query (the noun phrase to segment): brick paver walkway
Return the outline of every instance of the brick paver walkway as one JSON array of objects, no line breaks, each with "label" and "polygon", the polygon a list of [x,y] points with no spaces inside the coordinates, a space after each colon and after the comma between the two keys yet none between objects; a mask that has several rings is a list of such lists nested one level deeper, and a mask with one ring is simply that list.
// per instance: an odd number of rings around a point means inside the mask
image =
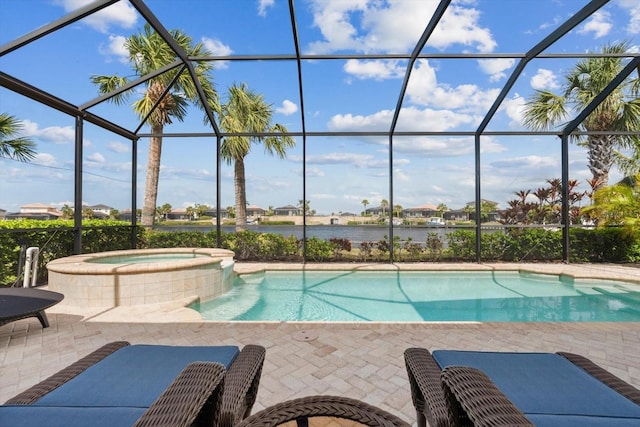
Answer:
[{"label": "brick paver walkway", "polygon": [[[352,397],[380,407],[415,424],[415,415],[410,399],[410,390],[404,367],[403,351],[410,347],[519,351],[568,351],[583,354],[623,379],[640,388],[640,323],[580,323],[431,324],[311,324],[275,323],[121,323],[81,322],[77,316],[53,313],[50,317],[51,328],[42,329],[36,319],[26,319],[0,327],[0,401],[4,401],[104,344],[116,340],[127,340],[134,343],[189,345],[209,345],[228,344],[240,346],[251,343],[263,345],[268,349],[255,410],[292,398],[318,394],[328,394]],[[298,341],[293,337],[299,330],[311,330],[319,335],[314,341]]]},{"label": "brick paver walkway", "polygon": [[[194,317],[191,310],[163,308],[151,313],[111,310],[102,313],[80,314],[61,305],[49,311],[50,328],[42,329],[37,319],[26,319],[0,327],[0,403],[110,341],[125,340],[135,343],[178,345],[235,345],[258,344],[268,348],[255,411],[284,400],[316,394],[348,396],[380,407],[412,423],[415,419],[403,357],[404,349],[412,347],[505,351],[568,351],[584,355],[621,378],[640,388],[640,323],[395,323],[294,323],[204,322]],[[627,277],[640,284],[640,269],[616,268],[612,271],[593,266],[592,273],[600,272],[604,277]],[[317,333],[317,339],[310,341],[295,340],[301,330]],[[544,267],[556,274],[566,273],[567,266],[551,265]],[[257,266],[242,266],[247,270],[255,270]]]}]

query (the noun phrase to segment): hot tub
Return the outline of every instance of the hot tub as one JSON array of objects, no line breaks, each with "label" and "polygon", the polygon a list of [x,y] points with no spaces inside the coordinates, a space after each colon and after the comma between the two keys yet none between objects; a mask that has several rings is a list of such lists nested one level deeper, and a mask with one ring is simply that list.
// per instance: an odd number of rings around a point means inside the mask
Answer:
[{"label": "hot tub", "polygon": [[233,278],[233,251],[213,248],[164,248],[158,249],[126,250],[77,255],[53,260],[47,264],[49,289],[64,294],[66,305],[86,307],[110,307],[160,303],[195,298],[201,301],[211,300],[231,289]]}]

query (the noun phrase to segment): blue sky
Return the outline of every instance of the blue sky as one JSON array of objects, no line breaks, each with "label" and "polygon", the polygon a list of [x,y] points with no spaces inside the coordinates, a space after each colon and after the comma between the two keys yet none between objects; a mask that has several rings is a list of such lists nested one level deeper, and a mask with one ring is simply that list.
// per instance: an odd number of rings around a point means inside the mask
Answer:
[{"label": "blue sky", "polygon": [[[126,0],[0,58],[0,70],[79,106],[99,96],[89,77],[96,74],[131,76],[131,69],[124,59],[123,40],[141,29],[145,22]],[[318,54],[411,53],[438,2],[427,0],[297,0],[295,6],[301,51]],[[306,130],[314,132],[389,131],[407,64],[406,60],[317,60],[302,62]],[[396,129],[400,131],[475,131],[513,70],[516,60],[434,59],[416,61]],[[585,0],[457,0],[452,5],[423,52],[432,53],[521,53],[530,49],[589,1]],[[288,3],[281,0],[149,0],[145,3],[168,29],[181,29],[216,55],[294,54]],[[23,204],[73,205],[74,119],[0,87],[0,109],[24,122],[23,134],[37,142],[38,157],[28,165],[0,157],[0,208],[14,213]],[[317,213],[361,212],[365,198],[371,208],[390,196],[388,137],[307,137],[306,156],[306,198]],[[394,137],[393,156],[393,203],[407,208],[444,203],[455,210],[474,199],[474,137]],[[481,197],[495,201],[504,209],[516,191],[545,186],[545,179],[560,178],[560,145],[557,137],[483,136],[481,143]],[[158,204],[170,203],[175,209],[197,204],[216,205],[215,143],[213,138],[164,138]],[[130,208],[131,142],[89,124],[84,128],[83,203],[105,204],[121,210]],[[217,61],[213,74],[216,87],[223,100],[230,85],[243,82],[273,105],[275,121],[296,132],[302,129],[296,65],[295,61]],[[296,204],[302,199],[303,150],[301,137],[284,160],[265,155],[261,146],[255,145],[246,160],[247,201],[264,208]],[[640,50],[640,3],[636,0],[614,0],[548,49],[548,53],[579,53],[599,50],[604,44],[627,40],[635,51]],[[488,126],[488,130],[521,131],[521,107],[537,88],[559,89],[563,74],[575,64],[576,59],[538,59],[531,61]],[[5,44],[89,2],[82,0],[3,0],[0,18],[0,44]],[[103,103],[89,110],[126,128],[135,129],[139,121],[129,107]],[[168,125],[164,132],[211,132],[203,123],[203,112],[192,107],[186,120]],[[583,183],[589,176],[584,148],[570,145],[570,177]],[[233,205],[233,168],[222,166],[221,207]],[[148,143],[140,140],[138,158],[138,207],[142,205]],[[620,177],[613,169],[610,180]]]}]

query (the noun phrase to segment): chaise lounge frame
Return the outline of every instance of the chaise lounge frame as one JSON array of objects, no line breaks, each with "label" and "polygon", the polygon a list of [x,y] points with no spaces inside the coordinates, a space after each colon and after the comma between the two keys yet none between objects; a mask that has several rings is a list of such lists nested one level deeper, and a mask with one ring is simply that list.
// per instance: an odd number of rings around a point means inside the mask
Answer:
[{"label": "chaise lounge frame", "polygon": [[[492,425],[497,425],[502,417],[507,420],[505,425],[520,425],[513,422],[525,416],[496,388],[497,393],[482,393],[478,395],[477,391],[493,389],[493,384],[489,378],[480,371],[472,368],[447,367],[444,374],[430,352],[424,348],[408,348],[404,354],[406,367],[411,389],[412,399],[416,411],[418,427],[425,427],[427,421],[431,427],[443,427],[469,425],[477,425],[471,420],[485,418],[489,412],[495,417]],[[640,391],[583,356],[566,352],[556,352],[572,363],[612,389],[640,406]],[[443,388],[443,379],[446,387]]]},{"label": "chaise lounge frame", "polygon": [[237,427],[273,427],[293,421],[299,426],[309,426],[309,418],[320,417],[330,417],[353,421],[357,423],[371,427],[410,427],[408,423],[394,415],[377,407],[355,399],[345,397],[325,395],[317,395],[294,399],[275,404],[243,420]]},{"label": "chaise lounge frame", "polygon": [[[233,426],[249,415],[256,400],[263,365],[266,351],[264,347],[256,345],[246,345],[241,350],[224,377],[224,390],[221,396],[217,401],[220,406],[219,421],[220,426]],[[27,405],[31,404],[68,381],[79,375],[87,369],[121,348],[131,344],[125,341],[117,341],[105,345],[46,379],[8,400],[5,404],[22,405]],[[176,410],[175,402],[170,398],[174,382],[144,415],[150,413],[155,417],[171,416],[171,412]],[[207,412],[209,420],[204,423],[208,425],[216,425],[210,417],[218,415],[205,406],[205,413],[199,415],[206,418]],[[185,374],[187,379],[196,371],[195,367]],[[184,393],[183,388],[173,388],[176,393]],[[138,425],[152,425],[141,419]],[[187,405],[190,399],[182,397]],[[201,365],[212,365],[202,361]],[[165,393],[169,394],[163,400]],[[211,399],[209,404],[215,400]],[[197,396],[192,397],[197,400]]]}]

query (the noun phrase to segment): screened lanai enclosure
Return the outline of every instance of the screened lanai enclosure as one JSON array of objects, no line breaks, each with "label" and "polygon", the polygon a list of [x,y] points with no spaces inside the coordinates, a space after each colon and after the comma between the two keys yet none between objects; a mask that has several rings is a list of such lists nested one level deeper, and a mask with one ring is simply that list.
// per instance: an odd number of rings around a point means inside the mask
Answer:
[{"label": "screened lanai enclosure", "polygon": [[[520,253],[504,260],[591,261],[588,233],[598,231],[597,222],[580,211],[593,204],[593,192],[637,173],[639,145],[640,8],[633,1],[575,0],[565,2],[522,0],[274,1],[170,0],[27,1],[3,1],[0,22],[0,113],[17,118],[21,135],[36,143],[34,157],[23,163],[8,155],[0,156],[0,206],[6,218],[45,217],[36,230],[50,248],[65,234],[74,243],[61,251],[79,253],[93,250],[87,242],[108,228],[126,229],[114,249],[140,247],[143,229],[166,229],[183,230],[199,214],[216,235],[209,245],[221,246],[223,233],[243,229],[272,232],[279,220],[295,227],[302,261],[318,260],[308,246],[322,228],[323,240],[344,241],[366,253],[371,242],[388,241],[388,248],[377,247],[385,261],[448,259],[445,251],[459,251],[449,259],[481,262],[498,259],[520,244]],[[92,224],[86,209],[72,209],[65,226],[54,219],[75,206],[90,207],[94,216],[118,213],[119,223]],[[32,246],[29,235],[17,225],[0,228],[0,237],[20,246]],[[615,250],[603,237],[597,237],[604,247]],[[433,255],[411,258],[410,251]],[[355,226],[364,232],[350,235]]]}]

